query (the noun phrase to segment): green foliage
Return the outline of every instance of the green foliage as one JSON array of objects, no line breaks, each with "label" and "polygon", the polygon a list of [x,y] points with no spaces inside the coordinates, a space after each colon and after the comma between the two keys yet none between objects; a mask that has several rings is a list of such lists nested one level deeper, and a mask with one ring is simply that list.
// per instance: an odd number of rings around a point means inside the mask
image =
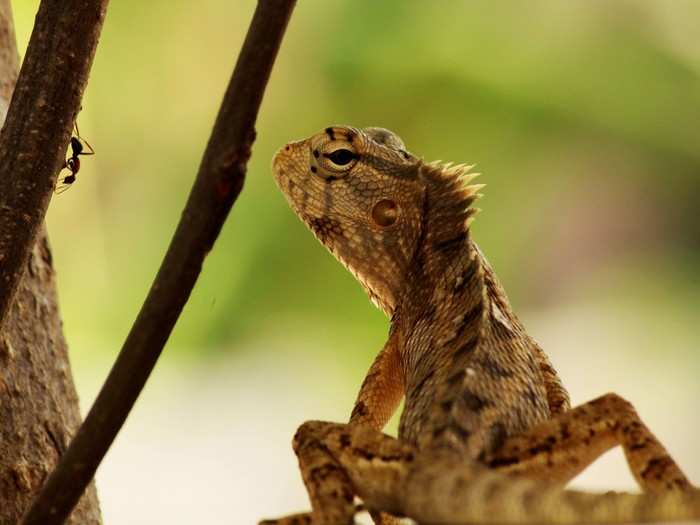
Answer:
[{"label": "green foliage", "polygon": [[[353,335],[347,346],[369,356],[383,340],[387,322],[367,302],[358,285],[320,246],[293,216],[272,181],[268,164],[275,150],[291,139],[304,137],[329,124],[382,125],[399,133],[413,152],[429,158],[478,163],[487,186],[475,233],[521,310],[579,300],[587,291],[576,283],[600,282],[633,266],[642,275],[618,291],[642,312],[662,282],[667,303],[676,301],[673,291],[685,289],[683,309],[697,308],[700,245],[696,205],[700,196],[700,39],[695,22],[700,18],[700,4],[692,2],[442,2],[365,1],[357,2],[299,2],[263,106],[246,187],[227,224],[173,338],[172,345],[186,352],[234,351],[242,341],[286,335],[293,339],[335,342]],[[52,202],[49,219],[66,330],[75,352],[113,351],[119,346],[152,280],[184,202],[252,11],[254,2],[142,2],[112,2],[80,118],[81,131],[98,153],[84,162],[76,186]],[[37,2],[14,3],[21,46],[27,41]]]}]

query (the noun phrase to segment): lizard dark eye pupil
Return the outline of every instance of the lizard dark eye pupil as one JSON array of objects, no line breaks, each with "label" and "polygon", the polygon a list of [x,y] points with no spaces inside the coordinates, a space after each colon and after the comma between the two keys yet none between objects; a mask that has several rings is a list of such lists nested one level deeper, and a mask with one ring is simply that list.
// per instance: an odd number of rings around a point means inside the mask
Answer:
[{"label": "lizard dark eye pupil", "polygon": [[335,165],[343,166],[348,164],[357,158],[355,154],[351,151],[347,149],[339,149],[325,156],[332,161]]}]

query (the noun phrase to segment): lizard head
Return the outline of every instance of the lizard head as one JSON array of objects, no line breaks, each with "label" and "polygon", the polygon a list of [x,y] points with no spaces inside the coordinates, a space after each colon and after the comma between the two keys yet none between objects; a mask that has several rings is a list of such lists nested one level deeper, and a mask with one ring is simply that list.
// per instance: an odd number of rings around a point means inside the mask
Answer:
[{"label": "lizard head", "polygon": [[[448,226],[437,224],[450,218],[451,208],[445,204],[466,187],[457,180],[465,167],[453,168],[425,163],[407,151],[401,139],[393,133],[383,128],[358,128],[334,126],[304,140],[289,143],[277,152],[273,160],[273,171],[276,182],[294,211],[331,253],[352,272],[366,290],[371,300],[388,314],[392,313],[418,249],[427,235],[435,240],[439,233],[426,231],[431,223],[441,229]],[[459,197],[456,215],[459,227],[465,229],[466,209],[470,203]],[[434,198],[444,202],[434,207],[436,214],[432,221],[428,216],[428,203]]]}]

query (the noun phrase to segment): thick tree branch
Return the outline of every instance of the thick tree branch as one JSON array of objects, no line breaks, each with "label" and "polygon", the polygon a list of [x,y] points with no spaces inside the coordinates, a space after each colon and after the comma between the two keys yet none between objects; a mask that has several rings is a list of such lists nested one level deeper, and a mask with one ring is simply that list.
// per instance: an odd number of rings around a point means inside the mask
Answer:
[{"label": "thick tree branch", "polygon": [[50,525],[62,523],[86,487],[127,416],[147,380],[196,281],[207,253],[211,250],[230,209],[242,188],[247,164],[255,136],[254,126],[261,100],[295,0],[260,0],[255,12],[201,163],[195,182],[175,233],[153,285],[110,373],[86,419],[24,520],[24,525]]},{"label": "thick tree branch", "polygon": [[[17,524],[31,504],[49,473],[53,470],[70,438],[80,426],[81,418],[59,315],[51,253],[46,233],[41,227],[18,288],[0,334],[0,524]],[[0,0],[0,124],[4,121],[19,70],[19,57],[16,46],[10,0]],[[70,525],[99,525],[101,521],[94,485],[91,485],[68,519]]]},{"label": "thick tree branch", "polygon": [[0,230],[0,329],[4,322],[16,292],[37,233],[43,221],[58,174],[64,162],[64,156],[90,70],[103,21],[108,0],[42,0],[24,61],[21,68],[0,140]]}]

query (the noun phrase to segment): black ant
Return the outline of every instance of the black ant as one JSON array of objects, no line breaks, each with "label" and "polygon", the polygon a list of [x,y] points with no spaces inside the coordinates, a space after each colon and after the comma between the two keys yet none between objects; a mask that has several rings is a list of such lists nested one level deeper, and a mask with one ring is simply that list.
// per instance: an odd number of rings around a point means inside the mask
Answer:
[{"label": "black ant", "polygon": [[59,184],[55,191],[58,194],[62,193],[71,187],[76,180],[76,176],[80,168],[80,155],[94,155],[95,151],[87,141],[81,137],[78,126],[76,121],[75,125],[75,135],[70,138],[70,146],[73,154],[66,160],[62,169],[68,169],[70,173],[58,181]]}]

